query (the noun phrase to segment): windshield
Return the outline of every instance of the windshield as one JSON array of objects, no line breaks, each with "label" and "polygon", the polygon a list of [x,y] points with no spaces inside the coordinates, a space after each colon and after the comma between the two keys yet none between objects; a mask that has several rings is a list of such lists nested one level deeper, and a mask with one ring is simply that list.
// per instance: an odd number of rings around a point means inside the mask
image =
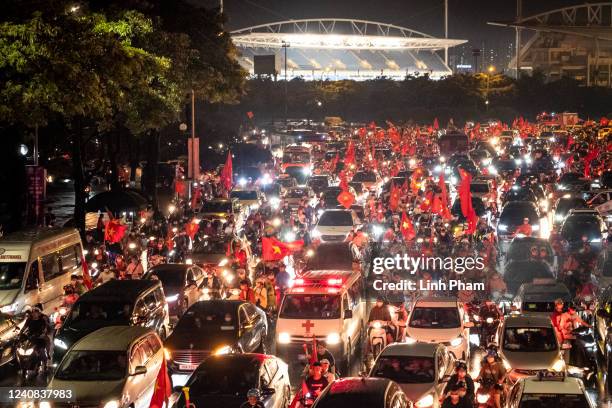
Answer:
[{"label": "windshield", "polygon": [[239,191],[232,191],[230,195],[231,198],[236,198],[240,200],[256,200],[258,199],[257,194],[257,192],[253,190],[241,190]]},{"label": "windshield", "polygon": [[218,359],[213,357],[206,360],[192,376],[187,384],[195,395],[244,395],[250,388],[258,388],[259,366],[257,360],[244,358],[236,359],[230,363],[225,359]]},{"label": "windshield", "polygon": [[461,324],[457,307],[416,307],[411,316],[409,326],[415,328],[425,328],[442,329],[459,328]]},{"label": "windshield", "polygon": [[340,318],[340,295],[310,295],[306,294],[302,295],[290,294],[285,296],[279,316],[280,318],[309,319],[336,319]]},{"label": "windshield", "polygon": [[12,262],[10,263],[0,263],[0,290],[8,290],[17,289],[21,287],[21,283],[23,278],[25,269],[27,264],[26,262]]},{"label": "windshield", "polygon": [[220,202],[208,201],[203,204],[201,212],[206,213],[211,213],[215,212],[226,213],[231,213],[232,205],[231,207],[231,202]]},{"label": "windshield", "polygon": [[94,322],[103,322],[107,325],[118,324],[127,324],[131,315],[132,305],[126,301],[82,301],[76,303],[72,308],[64,326],[68,328],[86,327]]},{"label": "windshield", "polygon": [[476,193],[488,193],[489,191],[489,185],[485,183],[477,183],[475,184],[471,184],[470,187],[470,191]]},{"label": "windshield", "polygon": [[499,224],[512,225],[512,226],[522,224],[524,218],[529,218],[531,224],[538,221],[537,214],[534,209],[526,206],[521,207],[508,207],[504,208],[500,217]]},{"label": "windshield", "polygon": [[556,336],[552,327],[535,327],[523,328],[507,327],[504,332],[503,349],[514,352],[551,352],[557,350],[558,346]]},{"label": "windshield", "polygon": [[71,351],[63,360],[54,378],[62,380],[85,381],[114,381],[122,379],[127,375],[127,356],[125,351]]},{"label": "windshield", "polygon": [[526,301],[522,303],[522,310],[525,312],[546,312],[550,313],[554,312],[554,301],[545,302],[539,301]]},{"label": "windshield", "polygon": [[573,216],[569,219],[567,219],[562,228],[562,234],[566,239],[575,240],[580,239],[584,234],[588,237],[599,237],[601,234],[599,222],[595,217],[589,216]]},{"label": "windshield", "polygon": [[584,394],[523,394],[519,407],[520,408],[556,408],[560,407],[567,408],[591,408]]},{"label": "windshield", "polygon": [[357,172],[352,179],[353,182],[376,182],[376,175],[372,172]]},{"label": "windshield", "polygon": [[579,208],[586,208],[586,201],[580,198],[570,198],[568,199],[560,199],[556,208],[555,213],[562,216],[568,213],[570,209]]},{"label": "windshield", "polygon": [[350,212],[346,211],[325,211],[321,216],[318,225],[321,226],[353,226],[353,221]]},{"label": "windshield", "polygon": [[183,287],[185,283],[184,278],[185,276],[184,271],[175,269],[166,269],[162,267],[156,267],[146,273],[145,278],[151,280],[156,278],[162,282],[162,286],[166,289],[167,287],[177,288]]},{"label": "windshield", "polygon": [[189,309],[180,319],[174,331],[176,333],[206,333],[210,334],[212,328],[224,330],[233,331],[237,325],[233,304],[229,303],[216,303],[213,308],[206,308],[198,307]]},{"label": "windshield", "polygon": [[204,254],[226,254],[229,243],[224,241],[203,241],[196,245],[193,250],[193,253]]},{"label": "windshield", "polygon": [[371,376],[376,377],[388,378],[398,383],[432,383],[435,379],[435,367],[433,358],[417,356],[382,356],[377,359]]},{"label": "windshield", "polygon": [[304,164],[306,164],[310,162],[310,154],[306,152],[285,152],[283,156],[283,163]]}]

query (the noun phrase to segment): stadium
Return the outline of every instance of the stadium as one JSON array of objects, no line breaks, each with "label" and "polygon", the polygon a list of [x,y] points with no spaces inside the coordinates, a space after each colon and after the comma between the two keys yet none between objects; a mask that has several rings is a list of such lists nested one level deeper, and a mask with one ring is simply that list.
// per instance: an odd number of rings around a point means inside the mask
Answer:
[{"label": "stadium", "polygon": [[304,19],[277,22],[243,28],[232,32],[232,38],[240,53],[240,62],[253,76],[256,72],[255,63],[257,56],[274,55],[275,66],[273,72],[283,78],[289,79],[300,77],[306,80],[340,80],[344,79],[365,80],[383,76],[399,80],[408,75],[428,75],[433,78],[440,78],[453,73],[438,53],[466,42],[466,40],[439,38],[435,38],[427,34],[395,25],[363,20],[343,19]]}]

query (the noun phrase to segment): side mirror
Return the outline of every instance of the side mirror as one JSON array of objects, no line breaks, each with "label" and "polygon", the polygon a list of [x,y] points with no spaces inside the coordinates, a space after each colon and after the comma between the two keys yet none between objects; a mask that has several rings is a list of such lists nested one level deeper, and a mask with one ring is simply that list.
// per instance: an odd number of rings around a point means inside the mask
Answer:
[{"label": "side mirror", "polygon": [[131,375],[133,376],[146,374],[147,372],[147,368],[144,366],[136,366],[133,373]]},{"label": "side mirror", "polygon": [[276,391],[274,388],[269,387],[265,387],[261,390],[261,394],[265,397],[269,396],[274,395]]},{"label": "side mirror", "polygon": [[353,317],[352,310],[348,309],[347,308],[344,312],[344,319],[352,319]]}]

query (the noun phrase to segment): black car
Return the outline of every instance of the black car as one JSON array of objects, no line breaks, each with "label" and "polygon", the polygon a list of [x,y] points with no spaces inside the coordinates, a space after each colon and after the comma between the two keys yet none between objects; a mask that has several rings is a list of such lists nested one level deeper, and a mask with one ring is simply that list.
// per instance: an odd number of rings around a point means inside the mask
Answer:
[{"label": "black car", "polygon": [[546,262],[531,260],[518,260],[516,261],[511,261],[505,266],[504,279],[507,285],[507,291],[511,294],[516,294],[520,286],[525,283],[529,283],[534,281],[534,279],[555,279],[550,267]]},{"label": "black car", "polygon": [[331,177],[327,175],[314,175],[310,177],[307,183],[307,186],[311,187],[316,194],[320,194],[326,188],[331,184]]},{"label": "black car", "polygon": [[172,333],[165,341],[165,345],[168,355],[168,368],[171,373],[186,374],[193,372],[202,361],[210,355],[234,352],[265,352],[268,329],[268,325],[265,313],[251,303],[237,300],[211,300],[197,302],[187,310],[180,319]]},{"label": "black car", "polygon": [[[326,188],[321,195],[321,199],[323,199],[325,203],[325,208],[331,209],[342,206],[338,200],[338,197],[342,191],[341,187],[335,186],[331,186]],[[357,197],[355,190],[349,186],[348,191],[355,197]]]},{"label": "black car", "polygon": [[561,227],[561,235],[569,244],[571,248],[576,248],[582,245],[582,240],[585,236],[594,249],[600,249],[602,246],[603,234],[607,232],[606,224],[600,215],[594,211],[590,210],[572,210],[565,219]]},{"label": "black car", "polygon": [[[545,261],[550,265],[553,265],[555,261],[555,257],[554,252],[549,240],[541,238],[531,237],[516,237],[512,239],[505,258],[506,263],[514,261],[526,260],[530,258],[532,248],[536,248],[541,259]],[[541,257],[543,248],[546,252],[545,257]]]},{"label": "black car", "polygon": [[517,201],[527,201],[532,202],[538,204],[538,199],[536,193],[530,188],[526,186],[522,186],[514,184],[502,197],[502,203],[504,204],[508,202]]},{"label": "black car", "polygon": [[160,281],[150,280],[112,280],[80,296],[69,312],[63,325],[54,338],[54,346],[53,357],[54,363],[58,363],[70,347],[86,335],[103,327],[137,325],[151,328],[157,332],[163,340],[169,330],[169,321],[168,308],[165,295]]},{"label": "black car", "polygon": [[409,408],[413,406],[397,383],[386,378],[358,377],[350,377],[337,380],[326,387],[314,403],[312,408],[350,408],[357,407],[380,408]]},{"label": "black car", "polygon": [[528,201],[512,201],[504,205],[500,214],[497,227],[498,237],[502,240],[507,240],[514,236],[514,232],[519,225],[523,224],[523,219],[528,218],[534,235],[538,235],[540,215],[537,207],[535,203]]},{"label": "black car", "polygon": [[14,345],[25,319],[25,315],[17,315],[13,316],[0,313],[0,368],[13,361],[15,354]]},{"label": "black car", "polygon": [[569,211],[576,208],[587,208],[587,203],[583,198],[573,195],[567,194],[557,200],[554,206],[554,213],[553,222],[556,224],[561,224],[564,220]]},{"label": "black car", "polygon": [[187,310],[189,306],[198,301],[200,296],[198,289],[204,278],[204,271],[199,267],[195,265],[181,264],[162,264],[152,267],[143,277],[143,279],[155,279],[161,281],[169,308],[170,317],[179,317]]},{"label": "black car", "polygon": [[[212,356],[205,359],[191,376],[185,386],[189,387],[190,407],[238,407],[247,400],[246,395],[248,391],[253,388],[259,389],[262,395],[261,402],[265,408],[284,408],[289,406],[291,395],[291,390],[286,363],[274,356],[250,353]],[[182,392],[174,406],[178,408],[186,408],[185,396]]]}]

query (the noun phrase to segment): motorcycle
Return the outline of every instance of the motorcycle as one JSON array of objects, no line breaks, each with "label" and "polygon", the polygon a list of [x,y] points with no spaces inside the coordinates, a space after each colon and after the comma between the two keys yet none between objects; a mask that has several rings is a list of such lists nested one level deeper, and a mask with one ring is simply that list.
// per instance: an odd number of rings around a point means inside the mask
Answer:
[{"label": "motorcycle", "polygon": [[66,305],[60,305],[62,306],[56,308],[54,313],[51,314],[50,319],[50,320],[54,326],[54,328],[56,332],[60,329],[63,324],[70,309],[70,307]]},{"label": "motorcycle", "polygon": [[492,317],[488,317],[482,320],[480,326],[479,340],[479,344],[483,347],[487,347],[490,343],[495,343],[497,329],[499,325],[499,320]]},{"label": "motorcycle", "polygon": [[21,375],[25,379],[33,378],[45,374],[49,360],[49,356],[46,345],[46,341],[43,337],[33,336],[26,332],[22,332],[17,338],[14,348],[15,352],[15,357],[19,367]]},{"label": "motorcycle", "polygon": [[374,359],[376,359],[382,350],[386,347],[387,343],[387,336],[386,327],[388,326],[388,322],[377,320],[369,322],[369,332],[368,337],[370,349],[372,353]]},{"label": "motorcycle", "polygon": [[[481,381],[475,396],[476,401],[475,406],[477,408],[491,408],[495,407],[494,395],[497,390],[498,385],[493,381]],[[503,406],[503,401],[500,405]],[[503,400],[503,393],[502,394],[502,400]]]},{"label": "motorcycle", "polygon": [[575,337],[572,345],[564,345],[564,354],[570,353],[564,357],[568,366],[568,374],[574,376],[582,378],[586,386],[590,386],[595,385],[597,373],[597,362],[596,343],[591,329],[583,326],[573,330],[572,333]]}]

